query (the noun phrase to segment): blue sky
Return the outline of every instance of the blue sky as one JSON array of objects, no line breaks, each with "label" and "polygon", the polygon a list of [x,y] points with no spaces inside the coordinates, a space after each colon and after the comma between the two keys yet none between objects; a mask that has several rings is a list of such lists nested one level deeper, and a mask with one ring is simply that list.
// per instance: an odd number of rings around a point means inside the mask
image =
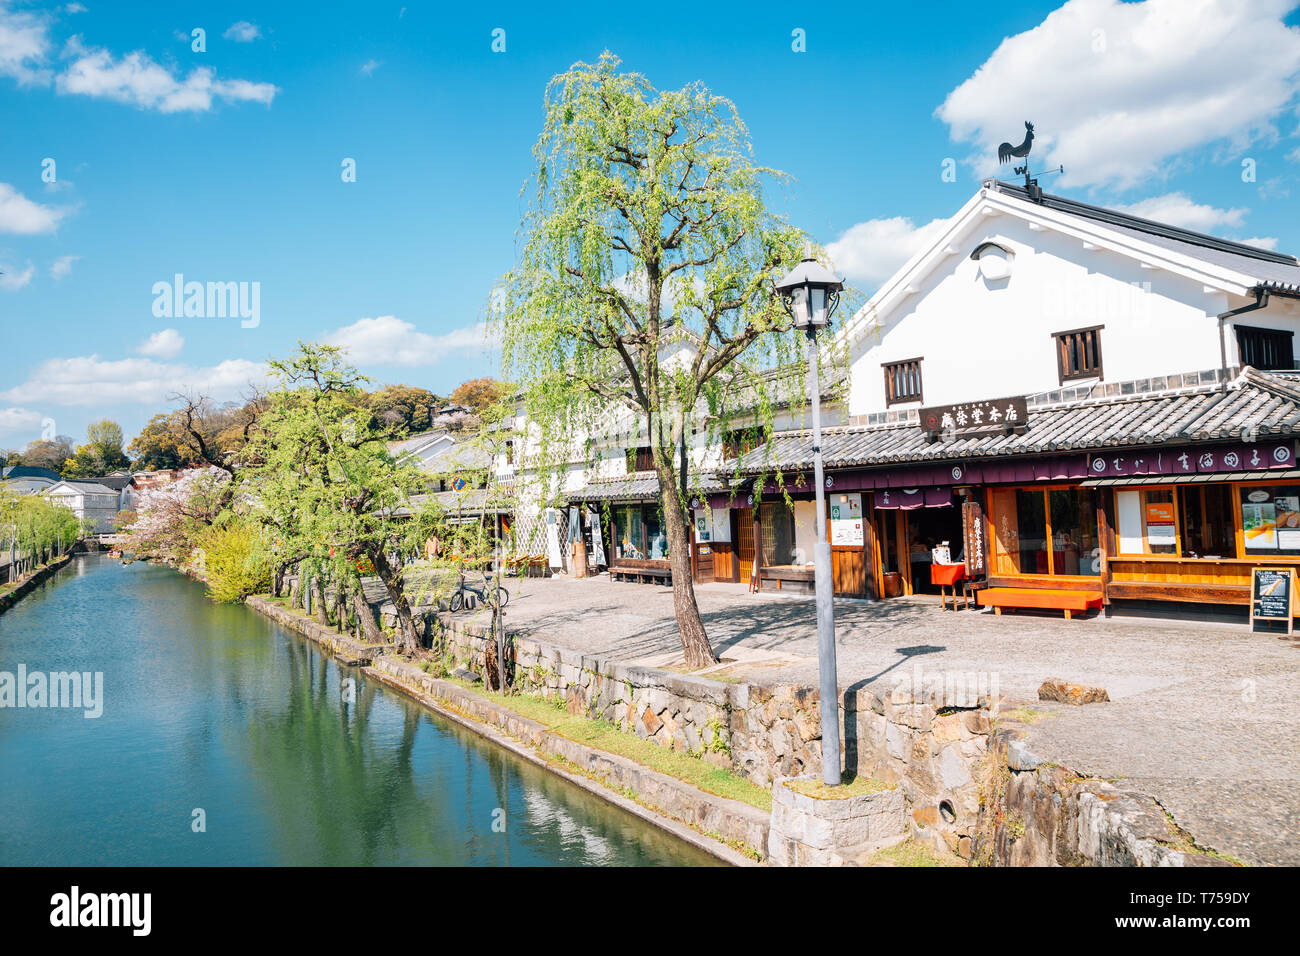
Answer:
[{"label": "blue sky", "polygon": [[[1128,204],[1159,219],[1300,252],[1293,191],[1300,197],[1300,17],[1286,0],[1080,0],[976,6],[966,3],[822,5],[711,4],[665,10],[657,22],[636,5],[367,3],[335,10],[306,3],[37,4],[0,0],[0,331],[6,370],[0,382],[0,447],[19,447],[40,436],[44,422],[80,441],[88,422],[109,415],[132,436],[177,387],[191,386],[226,400],[299,338],[350,342],[358,365],[379,382],[406,382],[442,392],[495,367],[478,327],[492,284],[511,264],[545,83],[553,75],[608,48],[662,89],[698,80],[734,100],[751,133],[757,159],[797,178],[768,201],[831,248],[839,268],[869,291],[972,194],[1000,139],[1020,140],[1025,118],[1036,122],[1035,169],[1063,162],[1067,175],[1042,179],[1049,190],[1104,204]],[[155,317],[153,285],[178,273],[190,280],[260,283],[260,322],[244,329],[237,318]],[[356,162],[356,182],[340,179],[345,157]],[[791,50],[795,29],[806,31],[806,53]],[[491,51],[496,28],[505,29],[505,53]],[[205,30],[206,51],[192,50],[194,28]],[[41,178],[53,158],[56,182]],[[943,181],[945,159],[957,181]]]}]

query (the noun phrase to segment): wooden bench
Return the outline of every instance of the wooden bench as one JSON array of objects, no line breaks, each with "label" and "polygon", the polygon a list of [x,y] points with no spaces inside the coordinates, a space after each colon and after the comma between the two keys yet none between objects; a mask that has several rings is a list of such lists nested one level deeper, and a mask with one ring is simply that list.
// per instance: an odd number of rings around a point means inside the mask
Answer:
[{"label": "wooden bench", "polygon": [[1092,608],[1101,609],[1103,602],[1103,596],[1100,590],[999,587],[983,588],[976,592],[977,603],[981,606],[993,606],[995,615],[1000,615],[1004,607],[1015,608],[1052,609],[1063,610],[1065,619],[1070,620],[1074,612],[1084,612]]},{"label": "wooden bench", "polygon": [[609,568],[610,581],[633,581],[637,583],[645,583],[646,581],[667,583],[671,582],[671,571],[667,569],[647,567],[613,566]]},{"label": "wooden bench", "polygon": [[759,590],[761,591],[763,582],[775,581],[777,590],[782,590],[787,583],[795,590],[804,593],[815,593],[815,571],[812,569],[793,566],[763,566],[759,572]]}]

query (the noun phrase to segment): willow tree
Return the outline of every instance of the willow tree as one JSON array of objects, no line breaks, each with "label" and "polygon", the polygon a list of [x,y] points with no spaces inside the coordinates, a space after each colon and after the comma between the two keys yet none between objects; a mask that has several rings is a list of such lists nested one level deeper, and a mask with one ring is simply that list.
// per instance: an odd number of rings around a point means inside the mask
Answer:
[{"label": "willow tree", "polygon": [[761,373],[792,358],[796,342],[773,285],[800,257],[804,236],[764,206],[763,187],[786,177],[754,162],[746,129],[731,102],[696,83],[674,91],[657,91],[642,75],[618,72],[619,59],[606,52],[595,65],[579,63],[551,80],[544,97],[545,121],[534,151],[537,166],[518,259],[493,300],[507,374],[520,386],[531,431],[528,452],[544,492],[555,489],[554,476],[565,463],[594,460],[610,453],[609,425],[619,409],[651,447],[667,534],[676,616],[687,664],[697,668],[715,661],[694,596],[690,562],[686,494],[697,475],[685,474],[680,445],[687,424],[716,438],[733,415],[767,417],[770,431],[770,383],[790,379]]},{"label": "willow tree", "polygon": [[395,461],[369,408],[362,386],[367,380],[346,362],[337,347],[300,342],[298,352],[283,360],[268,362],[278,387],[270,393],[244,454],[247,488],[255,502],[249,511],[265,526],[280,549],[279,561],[301,561],[313,572],[303,574],[303,587],[313,587],[320,616],[325,617],[322,585],[308,585],[325,570],[341,592],[348,592],[361,625],[370,633],[371,614],[361,588],[361,575],[373,571],[385,588],[396,612],[398,650],[415,651],[419,640],[404,581],[403,560],[418,553],[432,526],[434,513],[411,507],[413,497],[426,490],[426,482],[415,467]]}]

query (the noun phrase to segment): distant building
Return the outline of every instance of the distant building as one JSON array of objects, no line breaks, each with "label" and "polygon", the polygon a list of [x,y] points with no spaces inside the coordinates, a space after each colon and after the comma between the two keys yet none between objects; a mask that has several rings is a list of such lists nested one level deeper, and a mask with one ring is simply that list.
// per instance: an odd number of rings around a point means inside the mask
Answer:
[{"label": "distant building", "polygon": [[116,516],[118,512],[119,491],[94,481],[70,481],[64,480],[52,485],[43,493],[52,501],[69,508],[80,521],[88,522],[95,533],[108,533],[114,530]]}]

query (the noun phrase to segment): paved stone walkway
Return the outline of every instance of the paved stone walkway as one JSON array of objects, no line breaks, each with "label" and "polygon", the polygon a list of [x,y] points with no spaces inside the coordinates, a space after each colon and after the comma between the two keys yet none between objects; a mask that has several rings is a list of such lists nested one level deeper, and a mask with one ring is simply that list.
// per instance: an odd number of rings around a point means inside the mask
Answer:
[{"label": "paved stone walkway", "polygon": [[[1247,862],[1300,865],[1300,645],[1249,632],[1244,619],[1221,613],[1211,620],[1175,620],[1127,613],[1066,621],[1060,616],[941,610],[933,600],[917,598],[878,602],[836,601],[839,677],[843,687],[870,685],[883,692],[919,666],[923,674],[977,671],[996,676],[1003,699],[1025,701],[1042,716],[1031,728],[1029,746],[1042,757],[1082,773],[1117,779],[1153,795],[1201,844]],[[544,640],[620,659],[664,666],[681,660],[670,591],[667,587],[557,578],[513,580],[507,624]],[[731,662],[722,673],[813,684],[817,678],[814,604],[809,596],[749,595],[743,585],[701,585],[696,596],[716,651]],[[1112,702],[1079,708],[1037,702],[1037,687],[1048,676],[1106,687]]]}]

